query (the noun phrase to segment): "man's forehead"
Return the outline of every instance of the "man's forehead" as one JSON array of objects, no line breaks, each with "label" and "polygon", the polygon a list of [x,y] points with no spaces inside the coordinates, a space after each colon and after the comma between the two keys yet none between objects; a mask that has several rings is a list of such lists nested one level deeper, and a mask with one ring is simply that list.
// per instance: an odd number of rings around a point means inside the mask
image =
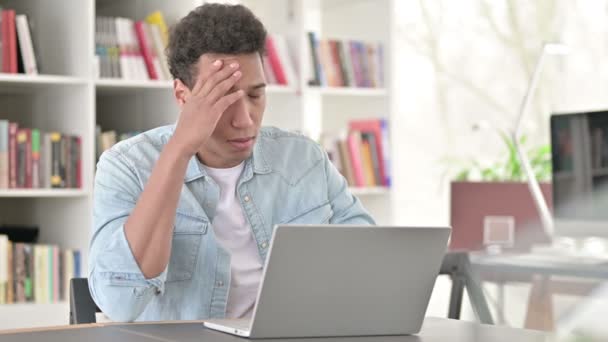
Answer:
[{"label": "man's forehead", "polygon": [[203,65],[211,65],[214,61],[218,60],[218,59],[223,61],[225,63],[229,63],[234,61],[238,61],[238,57],[235,55],[222,54],[214,53],[208,53],[202,55],[199,60]]}]

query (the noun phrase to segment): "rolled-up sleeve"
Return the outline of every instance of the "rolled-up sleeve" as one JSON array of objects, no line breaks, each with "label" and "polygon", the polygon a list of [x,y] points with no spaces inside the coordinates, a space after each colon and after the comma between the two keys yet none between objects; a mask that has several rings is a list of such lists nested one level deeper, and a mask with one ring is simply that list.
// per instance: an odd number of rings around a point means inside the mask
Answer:
[{"label": "rolled-up sleeve", "polygon": [[351,194],[346,180],[339,172],[334,165],[329,159],[326,153],[324,153],[324,164],[328,187],[328,194],[333,213],[329,223],[334,224],[363,224],[376,225],[375,221],[363,206],[359,199]]},{"label": "rolled-up sleeve", "polygon": [[132,253],[124,231],[124,224],[135,206],[143,187],[134,168],[124,156],[115,151],[110,150],[104,153],[98,163],[95,179],[94,198],[93,232],[90,246],[89,269],[89,289],[94,300],[100,309],[111,319],[115,321],[133,321],[143,312],[153,297],[163,293],[167,270],[163,271],[159,276],[147,280],[138,265]]}]

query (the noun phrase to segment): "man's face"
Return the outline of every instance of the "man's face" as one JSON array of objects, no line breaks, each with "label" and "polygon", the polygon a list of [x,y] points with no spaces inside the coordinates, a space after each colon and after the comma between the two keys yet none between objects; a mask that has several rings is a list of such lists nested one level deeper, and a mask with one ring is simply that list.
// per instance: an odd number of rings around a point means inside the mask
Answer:
[{"label": "man's face", "polygon": [[[199,72],[203,68],[209,69],[214,60],[220,59],[224,62],[222,68],[227,67],[234,62],[239,64],[242,76],[229,93],[242,89],[245,93],[243,97],[229,107],[220,118],[216,127],[208,141],[199,151],[198,155],[202,160],[204,164],[211,167],[224,168],[235,166],[249,157],[253,151],[253,147],[258,135],[266,104],[265,89],[266,83],[261,59],[259,53],[240,55],[208,54],[199,59],[198,66]],[[189,97],[189,91],[186,87],[184,96]],[[184,103],[179,100],[180,106]]]}]

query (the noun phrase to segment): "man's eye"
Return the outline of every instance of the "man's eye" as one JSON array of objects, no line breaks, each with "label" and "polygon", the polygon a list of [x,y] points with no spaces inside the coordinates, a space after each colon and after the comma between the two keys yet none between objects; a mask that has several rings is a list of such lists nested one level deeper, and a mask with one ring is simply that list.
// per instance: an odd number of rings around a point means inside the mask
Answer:
[{"label": "man's eye", "polygon": [[248,96],[252,99],[257,99],[261,97],[261,95],[255,94],[249,94]]}]

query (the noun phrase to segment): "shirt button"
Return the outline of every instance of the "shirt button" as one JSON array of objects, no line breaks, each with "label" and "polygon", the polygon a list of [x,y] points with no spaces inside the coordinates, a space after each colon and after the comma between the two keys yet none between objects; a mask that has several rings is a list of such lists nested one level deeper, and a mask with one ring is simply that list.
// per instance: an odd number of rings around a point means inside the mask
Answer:
[{"label": "shirt button", "polygon": [[266,241],[262,243],[261,246],[264,250],[266,248],[268,247],[268,243]]},{"label": "shirt button", "polygon": [[244,198],[245,203],[246,202],[249,202],[250,200],[250,198],[247,194]]},{"label": "shirt button", "polygon": [[224,284],[223,281],[219,281],[216,283],[217,287],[223,287]]}]

